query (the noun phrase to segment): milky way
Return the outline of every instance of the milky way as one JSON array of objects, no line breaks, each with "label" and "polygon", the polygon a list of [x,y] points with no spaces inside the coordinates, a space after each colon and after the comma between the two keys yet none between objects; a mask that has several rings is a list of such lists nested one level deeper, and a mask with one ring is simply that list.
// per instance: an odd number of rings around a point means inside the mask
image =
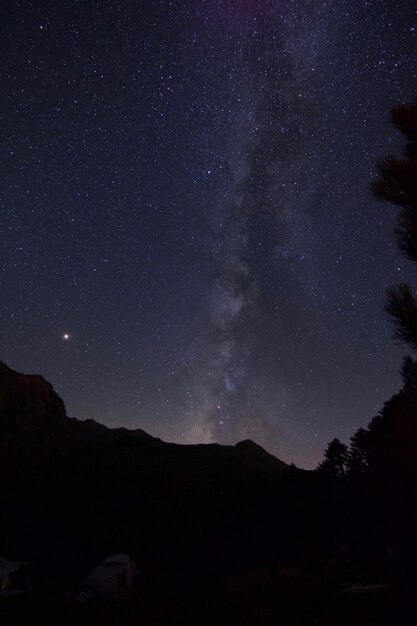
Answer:
[{"label": "milky way", "polygon": [[356,428],[366,424],[400,384],[398,370],[403,350],[392,342],[390,327],[382,312],[385,287],[400,280],[413,280],[413,271],[397,251],[391,233],[396,212],[373,201],[368,189],[379,157],[402,149],[398,134],[389,126],[388,113],[392,105],[416,99],[417,17],[413,1],[348,2],[195,0],[188,2],[75,3],[70,2],[14,3],[3,10],[5,62],[2,75],[4,114],[1,280],[2,359],[14,368],[45,375],[65,399],[69,413],[82,418],[92,417],[109,425],[142,428],[161,438],[185,443],[210,442],[232,443],[249,436],[283,459],[310,468],[318,462],[327,441],[337,435],[346,441]]}]

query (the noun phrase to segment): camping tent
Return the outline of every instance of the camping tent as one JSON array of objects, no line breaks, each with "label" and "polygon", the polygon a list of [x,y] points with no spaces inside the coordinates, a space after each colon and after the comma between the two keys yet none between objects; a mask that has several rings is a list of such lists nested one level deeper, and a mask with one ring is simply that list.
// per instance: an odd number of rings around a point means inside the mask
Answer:
[{"label": "camping tent", "polygon": [[4,597],[20,593],[32,591],[33,585],[32,586],[31,565],[29,562],[8,561],[4,559],[0,558],[0,597]]},{"label": "camping tent", "polygon": [[129,556],[122,554],[115,554],[106,559],[96,567],[82,583],[80,591],[76,597],[76,602],[81,605],[94,597],[109,600],[126,600],[130,599],[137,572],[136,566]]}]

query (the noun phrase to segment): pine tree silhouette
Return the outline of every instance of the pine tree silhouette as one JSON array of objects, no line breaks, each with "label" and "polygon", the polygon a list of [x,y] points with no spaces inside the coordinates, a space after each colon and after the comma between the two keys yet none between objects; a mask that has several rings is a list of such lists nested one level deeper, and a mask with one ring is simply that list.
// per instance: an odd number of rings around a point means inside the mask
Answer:
[{"label": "pine tree silhouette", "polygon": [[[377,198],[388,201],[402,208],[395,231],[399,248],[409,259],[417,263],[417,101],[409,106],[397,106],[391,112],[391,121],[403,134],[407,142],[403,158],[397,158],[390,156],[380,161],[378,165],[379,175],[372,185],[372,191]],[[412,289],[406,284],[400,284],[388,290],[385,310],[392,317],[394,324],[394,336],[399,340],[408,344],[413,350],[417,350],[417,301]]]},{"label": "pine tree silhouette", "polygon": [[338,438],[334,438],[328,445],[324,453],[324,460],[319,464],[318,469],[321,471],[325,472],[330,476],[339,479],[344,479],[346,472],[348,457],[348,453],[347,446],[341,442]]}]

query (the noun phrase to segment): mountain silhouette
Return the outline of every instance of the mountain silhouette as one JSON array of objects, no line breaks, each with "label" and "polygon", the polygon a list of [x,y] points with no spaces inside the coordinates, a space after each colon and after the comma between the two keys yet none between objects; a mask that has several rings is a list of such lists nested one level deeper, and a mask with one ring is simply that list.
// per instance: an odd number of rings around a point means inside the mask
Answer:
[{"label": "mountain silhouette", "polygon": [[270,539],[277,494],[289,467],[249,439],[232,446],[215,444],[185,445],[166,443],[141,430],[111,429],[92,420],[81,421],[67,416],[64,403],[43,376],[18,373],[0,362],[0,483],[2,494],[2,517],[0,523],[0,553],[18,559],[41,561],[46,571],[54,571],[55,579],[65,579],[68,571],[81,572],[90,562],[112,552],[124,551],[134,555],[151,569],[158,566],[165,571],[175,570],[190,573],[197,561],[199,573],[215,568],[233,569],[238,561],[250,560],[271,549]]}]

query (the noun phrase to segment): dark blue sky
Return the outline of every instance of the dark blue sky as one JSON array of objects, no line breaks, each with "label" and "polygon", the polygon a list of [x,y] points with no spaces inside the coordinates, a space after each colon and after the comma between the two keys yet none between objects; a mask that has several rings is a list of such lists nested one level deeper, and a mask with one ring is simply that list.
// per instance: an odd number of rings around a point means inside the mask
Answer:
[{"label": "dark blue sky", "polygon": [[365,426],[400,384],[398,372],[403,350],[392,342],[390,327],[382,312],[385,288],[399,280],[413,280],[413,270],[397,251],[391,234],[396,211],[373,200],[369,190],[378,157],[401,150],[401,140],[388,121],[390,107],[416,99],[417,14],[414,1],[234,1],[218,0],[107,2],[45,0],[41,2],[9,2],[2,10],[2,99],[1,302],[2,359],[17,370],[43,373],[63,397],[70,415],[145,430],[162,438],[186,443],[217,441],[228,444],[249,436],[283,459],[310,468],[319,461],[326,443],[335,436],[347,440],[357,426]]}]

